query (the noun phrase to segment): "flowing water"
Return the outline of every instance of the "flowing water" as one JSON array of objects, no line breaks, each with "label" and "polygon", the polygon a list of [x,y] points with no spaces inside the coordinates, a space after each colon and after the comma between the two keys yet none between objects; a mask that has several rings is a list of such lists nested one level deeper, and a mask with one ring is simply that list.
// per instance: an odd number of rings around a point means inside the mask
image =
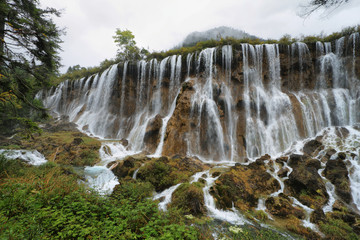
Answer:
[{"label": "flowing water", "polygon": [[11,159],[19,159],[23,160],[28,163],[36,166],[41,165],[47,162],[47,161],[43,155],[37,151],[36,150],[32,151],[26,150],[6,150],[0,149],[0,154],[3,154],[6,158]]},{"label": "flowing water", "polygon": [[[269,154],[273,157],[292,152],[300,152],[305,141],[325,132],[324,144],[337,150],[350,152],[354,155],[347,154],[347,163],[354,204],[360,209],[360,193],[359,132],[355,126],[360,120],[359,52],[360,44],[359,32],[345,38],[341,38],[333,43],[316,42],[314,51],[304,43],[298,42],[287,47],[276,44],[251,45],[243,44],[235,50],[230,44],[219,48],[208,48],[196,53],[191,53],[186,56],[174,55],[159,61],[155,59],[139,61],[135,64],[130,62],[113,66],[102,73],[74,81],[66,81],[47,91],[42,91],[37,95],[52,112],[55,117],[68,117],[69,121],[76,123],[81,131],[104,140],[100,153],[103,161],[97,166],[87,168],[89,183],[102,191],[107,191],[116,184],[117,180],[106,166],[111,162],[138,153],[144,153],[153,157],[161,157],[168,142],[180,140],[186,143],[186,151],[178,154],[195,156],[204,161],[231,164],[242,162],[247,158],[253,160],[265,154]],[[207,176],[204,190],[205,204],[210,215],[238,224],[244,222],[243,218],[234,211],[224,211],[217,209],[209,190],[217,178],[212,178],[209,172],[203,172]],[[191,84],[192,93],[188,100],[188,111],[181,112],[182,116],[188,118],[189,128],[171,135],[168,126],[178,110],[178,100],[184,95],[184,83]],[[336,195],[333,186],[321,174],[325,167],[324,163],[318,173],[323,177],[330,200],[324,208],[325,212],[331,211]],[[350,133],[343,141],[341,147],[331,138],[336,136],[334,128],[345,125]],[[155,121],[160,118],[161,122],[157,139],[150,139],[152,143],[156,142],[155,148],[146,140]],[[279,165],[273,164],[270,174],[279,181],[281,189],[271,195],[276,196],[283,192],[285,178],[278,177]],[[176,187],[167,190],[155,198],[165,197],[160,208],[165,209]],[[294,199],[294,204],[303,208],[310,214],[310,210]],[[304,222],[305,226],[313,227],[307,218]],[[259,202],[259,209],[264,210],[264,205]],[[202,175],[195,175],[193,182],[197,179]],[[284,163],[289,170],[288,177],[292,169]],[[174,135],[176,139],[168,139]]]}]

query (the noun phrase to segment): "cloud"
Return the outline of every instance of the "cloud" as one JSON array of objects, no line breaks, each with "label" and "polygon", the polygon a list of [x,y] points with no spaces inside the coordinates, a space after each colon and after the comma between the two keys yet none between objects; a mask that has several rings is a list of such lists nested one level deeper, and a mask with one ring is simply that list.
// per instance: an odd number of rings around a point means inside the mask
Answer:
[{"label": "cloud", "polygon": [[47,0],[39,0],[43,6],[50,6],[59,9],[65,9],[63,16],[55,20],[60,27],[67,27],[67,35],[63,37],[64,42],[62,46],[64,51],[61,53],[62,63],[65,67],[61,70],[66,70],[68,66],[79,64],[86,67],[98,65],[101,61],[115,57],[116,47],[112,38],[116,28],[132,30],[138,45],[153,50],[164,50],[169,49],[181,42],[191,31],[204,31],[217,26],[227,26],[239,29],[266,39],[267,38],[277,39],[287,33],[295,37],[302,34],[309,35],[339,31],[342,27],[352,26],[360,23],[360,1],[353,1],[335,10],[327,16],[320,13],[315,13],[305,20],[297,15],[300,10],[300,4],[305,2],[301,0],[225,0],[221,1],[215,0],[155,0],[151,1],[141,0],[104,0],[100,1],[90,0],[63,0],[59,1]]}]

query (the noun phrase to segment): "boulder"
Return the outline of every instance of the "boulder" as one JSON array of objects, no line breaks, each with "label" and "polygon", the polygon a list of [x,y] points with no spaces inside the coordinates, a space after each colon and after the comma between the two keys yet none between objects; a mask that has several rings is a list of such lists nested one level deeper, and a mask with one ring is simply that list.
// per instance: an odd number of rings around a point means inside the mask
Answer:
[{"label": "boulder", "polygon": [[291,200],[286,196],[282,194],[277,197],[270,197],[265,201],[265,205],[268,211],[273,215],[280,218],[287,218],[291,216],[292,215],[300,219],[304,219],[305,215],[303,211],[299,208],[293,206]]},{"label": "boulder", "polygon": [[[293,162],[297,164],[295,168],[293,163],[293,170],[289,176],[289,179],[285,181],[286,189],[292,195],[296,197],[300,201],[310,207],[320,207],[328,201],[328,195],[323,181],[317,170],[318,164],[314,160],[300,161],[301,157],[296,157],[297,161]],[[318,163],[320,162],[316,160]]]},{"label": "boulder", "polygon": [[314,156],[316,156],[318,153],[323,147],[322,143],[319,141],[315,139],[313,140],[309,140],[311,141],[306,142],[303,148],[303,151],[305,155]]},{"label": "boulder", "polygon": [[144,164],[139,170],[137,175],[137,179],[150,182],[154,186],[156,191],[160,192],[178,183],[188,181],[192,175],[203,170],[210,168],[204,164],[199,160],[191,158],[175,158],[175,159],[164,157],[154,158]]},{"label": "boulder", "polygon": [[348,176],[348,171],[346,166],[343,160],[347,156],[343,153],[339,153],[337,159],[327,161],[326,166],[324,172],[325,177],[331,181],[331,183],[335,185],[335,191],[336,193],[344,202],[349,204],[352,200],[349,177]]},{"label": "boulder", "polygon": [[172,200],[170,205],[170,209],[171,207],[175,207],[184,211],[184,214],[191,214],[194,216],[200,216],[205,214],[206,212],[206,208],[204,205],[204,196],[202,188],[204,187],[204,184],[200,183],[201,182],[197,182],[192,184],[188,183],[181,184],[175,191],[172,196]]},{"label": "boulder", "polygon": [[214,188],[214,196],[217,201],[217,205],[222,208],[231,208],[233,203],[238,208],[244,211],[257,206],[258,199],[261,196],[270,194],[280,189],[279,182],[266,172],[266,168],[264,164],[259,164],[255,162],[246,166],[242,165],[233,167],[228,172],[224,173],[216,180]]}]

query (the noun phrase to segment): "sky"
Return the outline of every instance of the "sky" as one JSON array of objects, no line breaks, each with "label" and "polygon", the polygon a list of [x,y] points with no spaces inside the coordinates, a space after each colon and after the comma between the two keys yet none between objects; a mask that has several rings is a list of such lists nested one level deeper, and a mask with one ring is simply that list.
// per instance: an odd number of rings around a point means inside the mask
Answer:
[{"label": "sky", "polygon": [[129,29],[135,36],[135,40],[139,47],[144,47],[152,51],[168,50],[178,44],[190,33],[196,31],[205,31],[215,27],[226,26],[241,30],[264,39],[279,39],[285,34],[289,34],[293,37],[298,37],[302,35],[318,35],[322,33],[327,34],[338,31],[345,27],[354,26],[360,24],[360,0],[354,0],[330,12],[316,12],[306,19],[300,17],[299,14],[302,10],[301,6],[306,4],[310,0],[163,0],[53,0],[40,0],[41,7],[52,7],[62,10],[62,17],[53,19],[60,28],[65,28],[66,35],[62,37],[62,50],[60,54],[62,66],[61,72],[65,72],[69,66],[79,65],[83,67],[90,67],[99,65],[102,60],[115,58],[117,48],[112,37],[118,27],[122,30]]}]

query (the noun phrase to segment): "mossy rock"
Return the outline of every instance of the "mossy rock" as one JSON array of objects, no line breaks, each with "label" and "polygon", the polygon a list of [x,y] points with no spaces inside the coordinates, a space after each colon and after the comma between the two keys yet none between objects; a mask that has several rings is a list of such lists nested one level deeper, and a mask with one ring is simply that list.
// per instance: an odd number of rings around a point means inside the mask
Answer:
[{"label": "mossy rock", "polygon": [[154,186],[156,191],[159,192],[164,190],[178,183],[185,182],[189,180],[191,176],[197,172],[202,171],[209,168],[205,165],[199,160],[193,159],[185,157],[186,158],[174,158],[170,159],[166,157],[162,157],[160,158],[155,158],[147,162],[139,169],[137,177],[141,180],[150,182]]},{"label": "mossy rock", "polygon": [[318,173],[318,167],[320,166],[320,162],[316,160],[303,158],[303,155],[293,155],[289,157],[292,164],[291,164],[294,169],[289,176],[289,179],[285,181],[286,190],[287,194],[291,195],[295,197],[301,202],[306,205],[312,208],[318,208],[324,205],[328,200],[328,196],[325,185],[322,178]]},{"label": "mossy rock", "polygon": [[129,156],[123,160],[111,162],[106,166],[111,169],[115,176],[119,178],[120,179],[127,177],[132,177],[135,171],[139,168],[140,168],[142,163],[147,161],[150,159],[146,157],[139,158],[135,158],[131,156]]},{"label": "mossy rock", "polygon": [[101,146],[101,142],[82,133],[75,131],[71,131],[49,132],[45,131],[42,135],[36,136],[34,140],[21,140],[21,147],[27,149],[36,149],[45,156],[48,161],[52,161],[59,164],[78,166],[91,166],[95,164],[100,161],[99,150]]},{"label": "mossy rock", "polygon": [[260,162],[254,162],[247,166],[239,165],[231,168],[228,172],[224,173],[217,179],[211,192],[217,201],[218,207],[225,208],[231,208],[233,203],[238,208],[243,211],[249,210],[251,208],[256,208],[258,200],[260,196],[270,194],[280,189],[279,182],[268,173],[266,172],[266,168],[264,164]]},{"label": "mossy rock", "polygon": [[303,219],[305,218],[305,215],[302,209],[295,207],[292,205],[292,201],[286,196],[283,194],[281,194],[277,197],[269,197],[265,202],[266,207],[270,213],[274,216],[282,218],[287,218],[291,216],[295,216],[296,218]]},{"label": "mossy rock", "polygon": [[324,172],[325,177],[331,181],[331,183],[335,185],[335,191],[336,193],[344,202],[349,204],[351,202],[352,198],[351,192],[350,183],[348,175],[348,171],[343,159],[347,158],[346,157],[345,153],[339,153],[337,159],[327,161],[327,163]]},{"label": "mossy rock", "polygon": [[191,184],[189,183],[185,183],[180,185],[173,194],[172,197],[172,201],[170,205],[170,209],[175,207],[182,210],[184,214],[190,214],[198,217],[203,215],[206,213],[206,209],[204,205],[204,197],[203,190],[204,184],[203,184],[199,182],[196,182]]}]

